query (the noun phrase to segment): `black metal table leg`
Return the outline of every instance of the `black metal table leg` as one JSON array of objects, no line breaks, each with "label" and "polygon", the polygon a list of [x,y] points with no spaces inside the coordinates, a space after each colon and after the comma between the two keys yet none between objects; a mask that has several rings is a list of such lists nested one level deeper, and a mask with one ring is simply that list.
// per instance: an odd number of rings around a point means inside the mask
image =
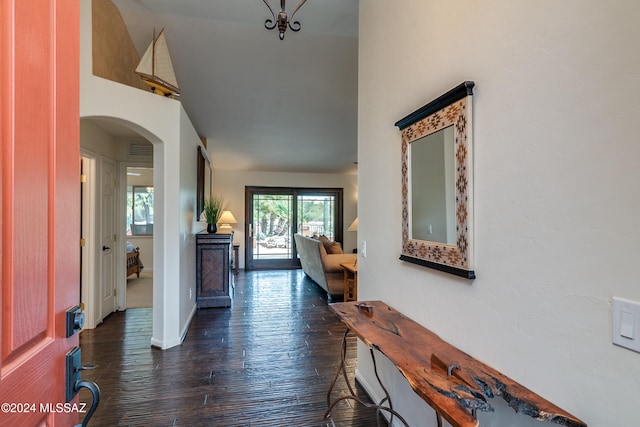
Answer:
[{"label": "black metal table leg", "polygon": [[[383,411],[388,412],[391,416],[391,422],[394,416],[403,423],[404,427],[409,427],[408,423],[404,419],[404,418],[393,409],[389,393],[382,383],[377,371],[377,367],[374,352],[375,347],[370,347],[370,351],[373,362],[375,375],[386,396],[377,404],[368,403],[358,397],[353,386],[349,382],[347,374],[346,362],[347,340],[349,330],[348,327],[343,336],[341,347],[341,361],[339,367],[327,393],[327,409],[323,418],[331,420],[332,425],[335,426],[332,415],[332,411],[336,404],[343,400],[352,400],[368,408],[376,409],[378,415]],[[341,372],[349,390],[349,394],[343,395],[338,397],[332,401],[331,396]],[[380,426],[379,419],[379,415],[377,418],[377,425]],[[384,404],[388,401],[388,405]]]}]

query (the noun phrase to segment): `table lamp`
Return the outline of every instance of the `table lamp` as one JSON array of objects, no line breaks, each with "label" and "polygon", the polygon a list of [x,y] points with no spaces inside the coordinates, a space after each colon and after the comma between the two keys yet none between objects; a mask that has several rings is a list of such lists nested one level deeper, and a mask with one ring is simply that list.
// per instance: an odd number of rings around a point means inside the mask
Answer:
[{"label": "table lamp", "polygon": [[220,218],[217,223],[218,225],[218,229],[217,234],[231,234],[232,230],[231,224],[236,224],[237,221],[231,211],[225,210],[222,214]]}]

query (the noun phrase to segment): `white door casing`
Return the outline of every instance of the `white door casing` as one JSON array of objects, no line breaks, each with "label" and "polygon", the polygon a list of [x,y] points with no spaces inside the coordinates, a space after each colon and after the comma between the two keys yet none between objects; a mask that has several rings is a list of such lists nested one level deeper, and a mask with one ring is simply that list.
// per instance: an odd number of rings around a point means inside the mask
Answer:
[{"label": "white door casing", "polygon": [[81,210],[81,236],[85,244],[81,248],[81,302],[83,303],[86,320],[84,328],[89,329],[93,329],[101,322],[100,311],[96,309],[97,305],[96,295],[98,294],[97,286],[100,282],[97,277],[97,273],[99,266],[96,257],[97,244],[95,242],[97,238],[96,229],[97,214],[96,195],[97,190],[96,185],[96,158],[81,152],[82,172],[84,180],[81,186],[81,199],[82,197]]},{"label": "white door casing", "polygon": [[101,206],[100,239],[99,243],[101,255],[100,260],[100,322],[111,313],[116,310],[116,253],[117,228],[116,193],[116,167],[115,163],[107,159],[102,159],[101,170]]}]

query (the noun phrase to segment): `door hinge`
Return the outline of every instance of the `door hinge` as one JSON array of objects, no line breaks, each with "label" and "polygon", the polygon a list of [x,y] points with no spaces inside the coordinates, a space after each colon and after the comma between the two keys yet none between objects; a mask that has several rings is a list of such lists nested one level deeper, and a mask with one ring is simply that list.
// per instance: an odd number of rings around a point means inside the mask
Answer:
[{"label": "door hinge", "polygon": [[117,241],[117,234],[114,234],[113,236],[113,240],[114,242]]},{"label": "door hinge", "polygon": [[113,295],[114,297],[117,296],[117,289],[113,289]]},{"label": "door hinge", "polygon": [[82,183],[86,183],[87,181],[87,175],[85,174],[81,174],[80,177],[80,182]]},{"label": "door hinge", "polygon": [[84,238],[80,238],[80,247],[85,247],[86,245],[86,240]]}]

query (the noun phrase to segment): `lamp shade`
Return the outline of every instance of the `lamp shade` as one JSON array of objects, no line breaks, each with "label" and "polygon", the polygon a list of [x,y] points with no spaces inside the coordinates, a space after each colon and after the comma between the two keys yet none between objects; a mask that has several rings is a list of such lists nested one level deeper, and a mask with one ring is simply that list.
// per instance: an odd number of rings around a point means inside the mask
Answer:
[{"label": "lamp shade", "polygon": [[234,224],[238,223],[231,211],[225,210],[220,217],[220,219],[216,222],[219,224]]},{"label": "lamp shade", "polygon": [[357,231],[358,229],[358,217],[356,217],[356,218],[351,224],[348,228],[348,231]]}]

